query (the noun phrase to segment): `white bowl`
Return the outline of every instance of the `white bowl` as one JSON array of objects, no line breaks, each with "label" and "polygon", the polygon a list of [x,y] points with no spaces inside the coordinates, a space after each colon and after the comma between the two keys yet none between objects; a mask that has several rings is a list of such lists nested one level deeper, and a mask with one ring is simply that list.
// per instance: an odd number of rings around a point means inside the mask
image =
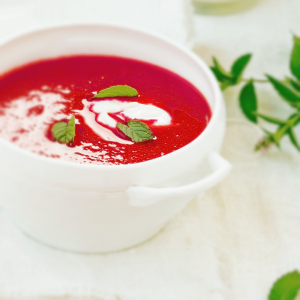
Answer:
[{"label": "white bowl", "polygon": [[[144,162],[127,165],[106,166],[77,164],[39,156],[23,150],[0,138],[0,194],[1,204],[19,227],[32,237],[44,243],[61,249],[79,252],[104,252],[118,250],[135,245],[149,238],[161,229],[169,219],[188,203],[194,196],[222,180],[230,170],[230,164],[217,154],[221,146],[225,130],[225,109],[221,93],[215,78],[205,63],[190,51],[164,38],[132,28],[107,24],[84,24],[61,25],[27,32],[6,41],[0,45],[0,73],[32,61],[66,55],[87,54],[98,54],[119,56],[141,60],[166,68],[184,78],[200,90],[207,100],[212,111],[212,118],[203,133],[196,139],[184,147],[168,155]],[[199,179],[191,183],[174,187],[163,187],[165,182],[171,182],[202,163],[208,157],[214,171],[206,178]]]}]

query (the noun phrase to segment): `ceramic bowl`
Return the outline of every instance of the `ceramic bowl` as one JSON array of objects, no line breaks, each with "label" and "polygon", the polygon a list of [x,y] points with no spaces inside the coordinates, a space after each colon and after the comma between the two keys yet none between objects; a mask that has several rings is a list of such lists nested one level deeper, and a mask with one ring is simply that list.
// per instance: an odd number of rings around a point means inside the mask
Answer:
[{"label": "ceramic bowl", "polygon": [[[62,56],[81,54],[98,54],[118,56],[140,60],[160,66],[173,72],[184,78],[200,90],[207,100],[212,112],[212,117],[207,127],[199,137],[184,147],[167,155],[151,160],[135,164],[110,166],[82,165],[44,157],[23,150],[0,138],[0,194],[1,204],[18,226],[30,236],[48,245],[61,249],[79,252],[107,252],[130,247],[148,239],[156,233],[196,195],[221,181],[230,170],[230,164],[217,154],[221,146],[225,130],[225,107],[219,87],[211,71],[201,59],[188,50],[162,37],[132,28],[108,24],[88,24],[84,23],[54,26],[26,32],[3,42],[0,46],[0,73],[29,62]],[[187,183],[181,183],[179,179],[196,167],[201,166],[208,159],[213,171],[208,176],[194,179]]]}]

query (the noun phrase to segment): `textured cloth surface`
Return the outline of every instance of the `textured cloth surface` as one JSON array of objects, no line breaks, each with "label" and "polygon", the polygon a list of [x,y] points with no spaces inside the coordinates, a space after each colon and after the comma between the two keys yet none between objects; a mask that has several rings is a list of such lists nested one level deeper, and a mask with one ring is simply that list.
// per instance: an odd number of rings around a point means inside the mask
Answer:
[{"label": "textured cloth surface", "polygon": [[[227,108],[228,120],[228,129],[223,148],[223,154],[233,165],[233,170],[228,178],[215,188],[207,192],[205,200],[214,203],[213,213],[218,211],[220,228],[216,244],[219,272],[215,275],[221,280],[225,292],[221,294],[224,299],[233,300],[249,299],[263,300],[268,298],[268,294],[274,281],[285,273],[300,268],[300,230],[300,154],[291,145],[288,139],[284,138],[281,150],[274,148],[260,156],[252,152],[253,146],[259,139],[260,135],[257,130],[246,122],[240,121],[245,119],[240,110],[238,102],[238,95],[242,85],[227,90],[224,94]],[[211,65],[211,56],[216,56],[228,70],[237,57],[246,53],[254,53],[244,75],[245,78],[261,78],[265,72],[279,78],[290,75],[289,60],[292,47],[292,33],[300,35],[299,13],[300,2],[296,0],[266,0],[258,2],[252,9],[240,14],[220,17],[196,16],[195,21],[196,43],[195,52]],[[259,111],[263,114],[286,118],[292,113],[291,109],[268,84],[256,84],[259,103]],[[296,134],[300,137],[299,126]],[[275,130],[274,126],[268,129]],[[268,124],[262,123],[267,128]]]},{"label": "textured cloth surface", "polygon": [[[265,300],[273,281],[284,273],[300,267],[300,184],[300,155],[285,139],[281,150],[273,149],[259,156],[251,151],[261,133],[246,122],[238,107],[238,93],[240,86],[224,92],[230,120],[222,154],[235,166],[230,176],[216,187],[208,191],[204,197],[194,200],[156,236],[147,242],[130,250],[102,255],[79,255],[48,248],[28,238],[18,230],[2,214],[0,221],[0,297],[16,297],[25,296],[31,299],[71,299],[67,295],[80,299],[123,300],[200,300]],[[239,14],[221,17],[195,16],[196,51],[209,65],[213,54],[228,68],[235,57],[252,51],[254,55],[244,77],[258,77],[267,72],[282,77],[289,74],[288,61],[292,43],[291,30],[300,36],[299,12],[300,0],[265,0],[258,3],[253,9]],[[290,112],[290,108],[282,102],[268,85],[257,85],[261,112],[286,117]],[[32,10],[32,16],[43,18],[36,13],[39,2],[31,1],[37,6]],[[169,8],[176,6],[180,1],[165,1],[160,2],[169,3]],[[46,11],[45,22],[51,20]],[[73,1],[77,6],[79,1]],[[137,3],[144,1],[131,1]]]}]

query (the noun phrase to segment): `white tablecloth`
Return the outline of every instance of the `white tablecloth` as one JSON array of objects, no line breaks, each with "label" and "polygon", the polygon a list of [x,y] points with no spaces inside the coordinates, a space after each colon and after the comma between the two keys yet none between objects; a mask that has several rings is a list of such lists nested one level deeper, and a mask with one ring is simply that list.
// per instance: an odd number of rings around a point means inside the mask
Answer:
[{"label": "white tablecloth", "polygon": [[[147,242],[130,250],[104,255],[81,255],[63,252],[46,247],[28,238],[20,232],[4,217],[0,217],[0,298],[11,296],[17,299],[24,296],[34,299],[50,299],[54,296],[61,297],[69,295],[76,299],[127,300],[200,300],[265,300],[273,281],[284,273],[300,267],[300,155],[285,138],[281,150],[273,149],[258,156],[252,152],[252,148],[259,135],[255,129],[242,121],[229,121],[223,154],[235,167],[226,180],[206,193],[205,197],[196,199],[168,224],[162,232]],[[209,65],[213,54],[227,67],[239,55],[250,52],[254,55],[245,75],[258,77],[267,72],[280,77],[289,74],[288,61],[292,44],[292,31],[300,35],[300,0],[265,0],[259,2],[253,9],[239,14],[221,17],[195,16],[195,50]],[[268,85],[257,85],[260,102],[260,112],[286,117],[291,110]],[[184,43],[188,40],[186,32],[178,29],[179,24],[184,25],[186,21],[176,8],[173,12],[179,23],[175,24],[166,7],[179,7],[183,1],[156,1],[166,9],[161,17],[165,20],[164,28],[174,26],[173,38]],[[230,119],[244,120],[238,106],[238,93],[240,86],[224,92]],[[45,16],[38,14],[38,7],[49,1],[28,1],[26,8],[37,21],[51,22],[51,17],[45,10]],[[157,28],[163,28],[149,18],[147,22]],[[133,1],[143,11],[142,4],[148,1]],[[75,7],[80,7],[80,1],[73,1]],[[15,5],[22,7],[23,1]],[[72,20],[71,13],[66,16]],[[179,37],[178,32],[185,32]]]}]

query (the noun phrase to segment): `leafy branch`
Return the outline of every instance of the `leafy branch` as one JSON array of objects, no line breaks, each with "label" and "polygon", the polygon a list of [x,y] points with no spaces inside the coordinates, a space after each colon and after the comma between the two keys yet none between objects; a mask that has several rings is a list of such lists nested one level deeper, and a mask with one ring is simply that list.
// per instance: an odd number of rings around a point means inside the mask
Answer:
[{"label": "leafy branch", "polygon": [[[255,145],[255,151],[264,148],[268,148],[272,145],[280,146],[281,139],[287,135],[292,143],[299,152],[300,150],[300,146],[295,134],[294,129],[300,122],[300,38],[294,35],[294,43],[290,61],[290,69],[293,77],[286,77],[282,81],[270,75],[266,74],[264,79],[243,79],[243,73],[251,58],[252,54],[246,54],[240,57],[233,63],[230,71],[229,72],[224,69],[215,57],[213,57],[213,65],[211,69],[219,82],[221,90],[224,90],[229,87],[244,83],[239,95],[239,104],[243,113],[249,121],[258,124],[258,120],[261,119],[278,126],[275,132],[270,132],[263,128],[262,128],[265,133],[265,137]],[[256,83],[267,83],[271,84],[284,101],[290,105],[295,111],[294,113],[285,120],[283,120],[264,115],[258,112],[258,101],[255,86]]]}]

